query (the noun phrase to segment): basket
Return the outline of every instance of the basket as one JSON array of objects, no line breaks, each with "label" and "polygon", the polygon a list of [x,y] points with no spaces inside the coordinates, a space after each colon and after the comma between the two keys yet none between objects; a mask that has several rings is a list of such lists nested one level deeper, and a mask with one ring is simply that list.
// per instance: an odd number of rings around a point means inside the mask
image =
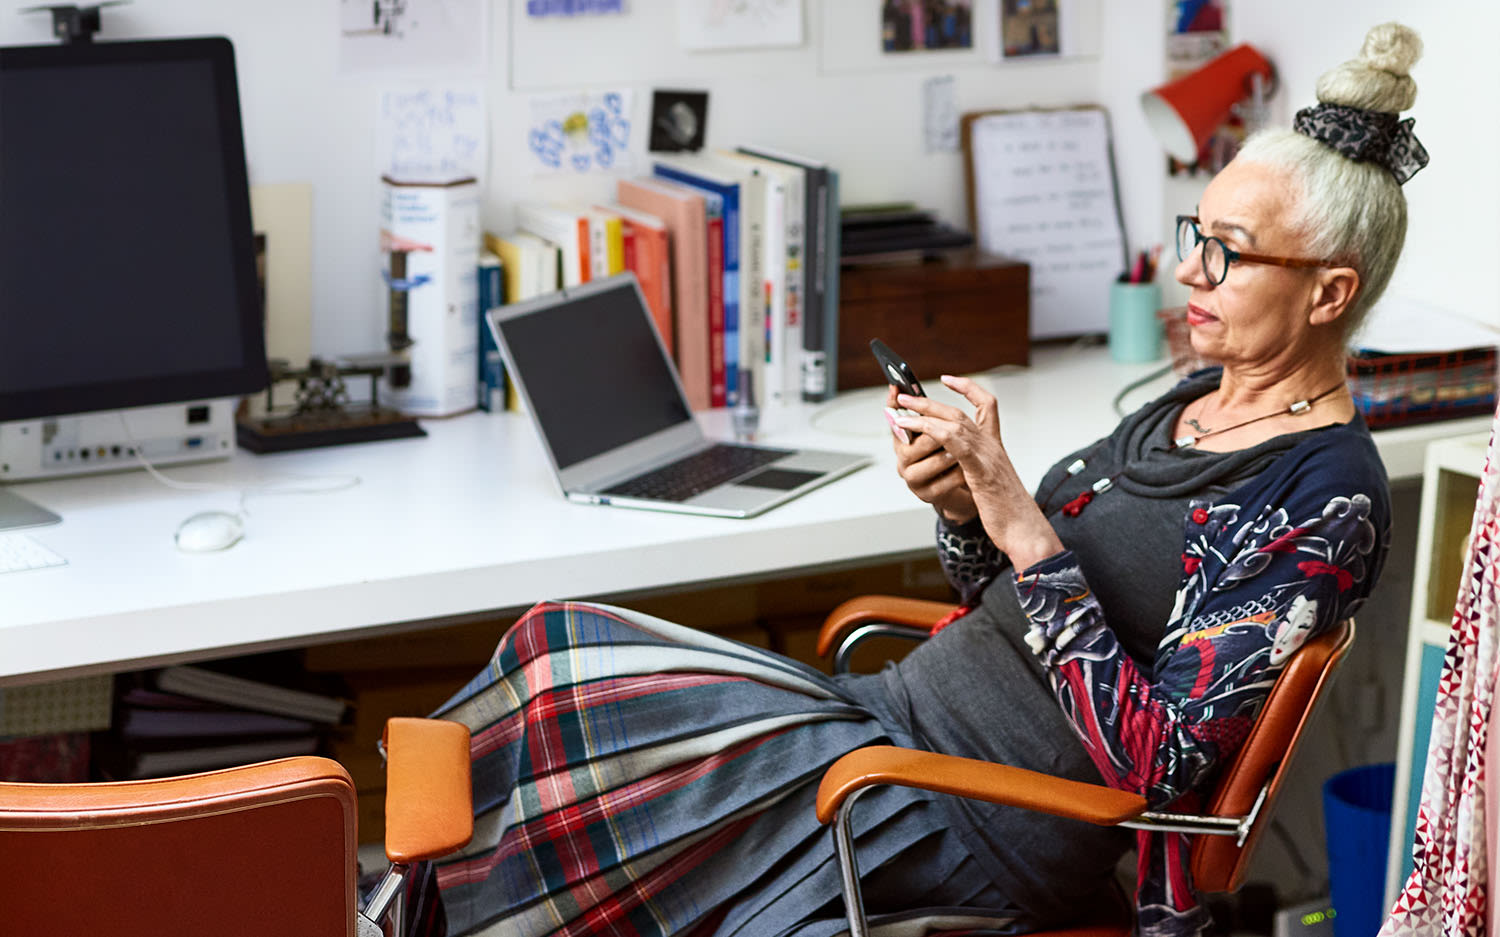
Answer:
[{"label": "basket", "polygon": [[1354,402],[1370,429],[1427,422],[1493,412],[1496,404],[1496,348],[1488,347],[1437,353],[1393,354],[1364,351],[1348,355],[1347,372]]}]

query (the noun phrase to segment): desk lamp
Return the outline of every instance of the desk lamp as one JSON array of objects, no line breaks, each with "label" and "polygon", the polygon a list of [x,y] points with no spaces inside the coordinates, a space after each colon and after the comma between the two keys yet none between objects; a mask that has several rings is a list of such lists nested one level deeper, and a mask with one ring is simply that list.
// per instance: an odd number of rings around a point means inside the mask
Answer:
[{"label": "desk lamp", "polygon": [[1265,99],[1270,93],[1267,87],[1275,75],[1270,62],[1249,44],[1242,44],[1213,59],[1198,69],[1142,95],[1142,104],[1149,125],[1170,156],[1185,164],[1193,163],[1211,135],[1243,100],[1250,100],[1240,111],[1249,130],[1255,130],[1265,122]]}]

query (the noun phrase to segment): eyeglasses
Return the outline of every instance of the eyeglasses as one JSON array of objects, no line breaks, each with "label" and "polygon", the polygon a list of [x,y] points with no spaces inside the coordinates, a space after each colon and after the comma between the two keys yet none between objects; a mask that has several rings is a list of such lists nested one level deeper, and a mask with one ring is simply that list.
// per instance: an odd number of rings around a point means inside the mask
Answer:
[{"label": "eyeglasses", "polygon": [[1176,240],[1179,260],[1186,260],[1199,246],[1203,245],[1201,257],[1203,272],[1212,285],[1217,286],[1225,280],[1231,263],[1244,262],[1298,268],[1313,268],[1337,266],[1328,261],[1278,257],[1234,250],[1217,236],[1206,236],[1201,232],[1199,217],[1192,215],[1178,215],[1177,219]]}]

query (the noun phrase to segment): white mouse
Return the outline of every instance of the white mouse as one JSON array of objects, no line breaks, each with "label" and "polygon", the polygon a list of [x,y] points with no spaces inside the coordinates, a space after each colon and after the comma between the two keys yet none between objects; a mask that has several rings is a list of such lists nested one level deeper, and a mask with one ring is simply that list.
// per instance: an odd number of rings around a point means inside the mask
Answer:
[{"label": "white mouse", "polygon": [[175,541],[179,550],[193,553],[212,552],[226,549],[238,542],[243,537],[244,527],[242,518],[237,514],[219,511],[210,511],[192,515],[180,524],[175,534]]}]

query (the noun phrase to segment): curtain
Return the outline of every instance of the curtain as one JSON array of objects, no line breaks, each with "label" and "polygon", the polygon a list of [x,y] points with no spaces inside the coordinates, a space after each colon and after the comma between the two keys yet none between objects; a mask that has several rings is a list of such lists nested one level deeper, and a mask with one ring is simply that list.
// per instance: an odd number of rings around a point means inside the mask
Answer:
[{"label": "curtain", "polygon": [[1500,622],[1497,582],[1500,577],[1500,448],[1493,430],[1481,478],[1468,549],[1438,689],[1414,843],[1414,868],[1379,934],[1383,937],[1481,937],[1487,932],[1489,861],[1485,838],[1492,806],[1487,798],[1487,738],[1496,684],[1497,626]]}]

